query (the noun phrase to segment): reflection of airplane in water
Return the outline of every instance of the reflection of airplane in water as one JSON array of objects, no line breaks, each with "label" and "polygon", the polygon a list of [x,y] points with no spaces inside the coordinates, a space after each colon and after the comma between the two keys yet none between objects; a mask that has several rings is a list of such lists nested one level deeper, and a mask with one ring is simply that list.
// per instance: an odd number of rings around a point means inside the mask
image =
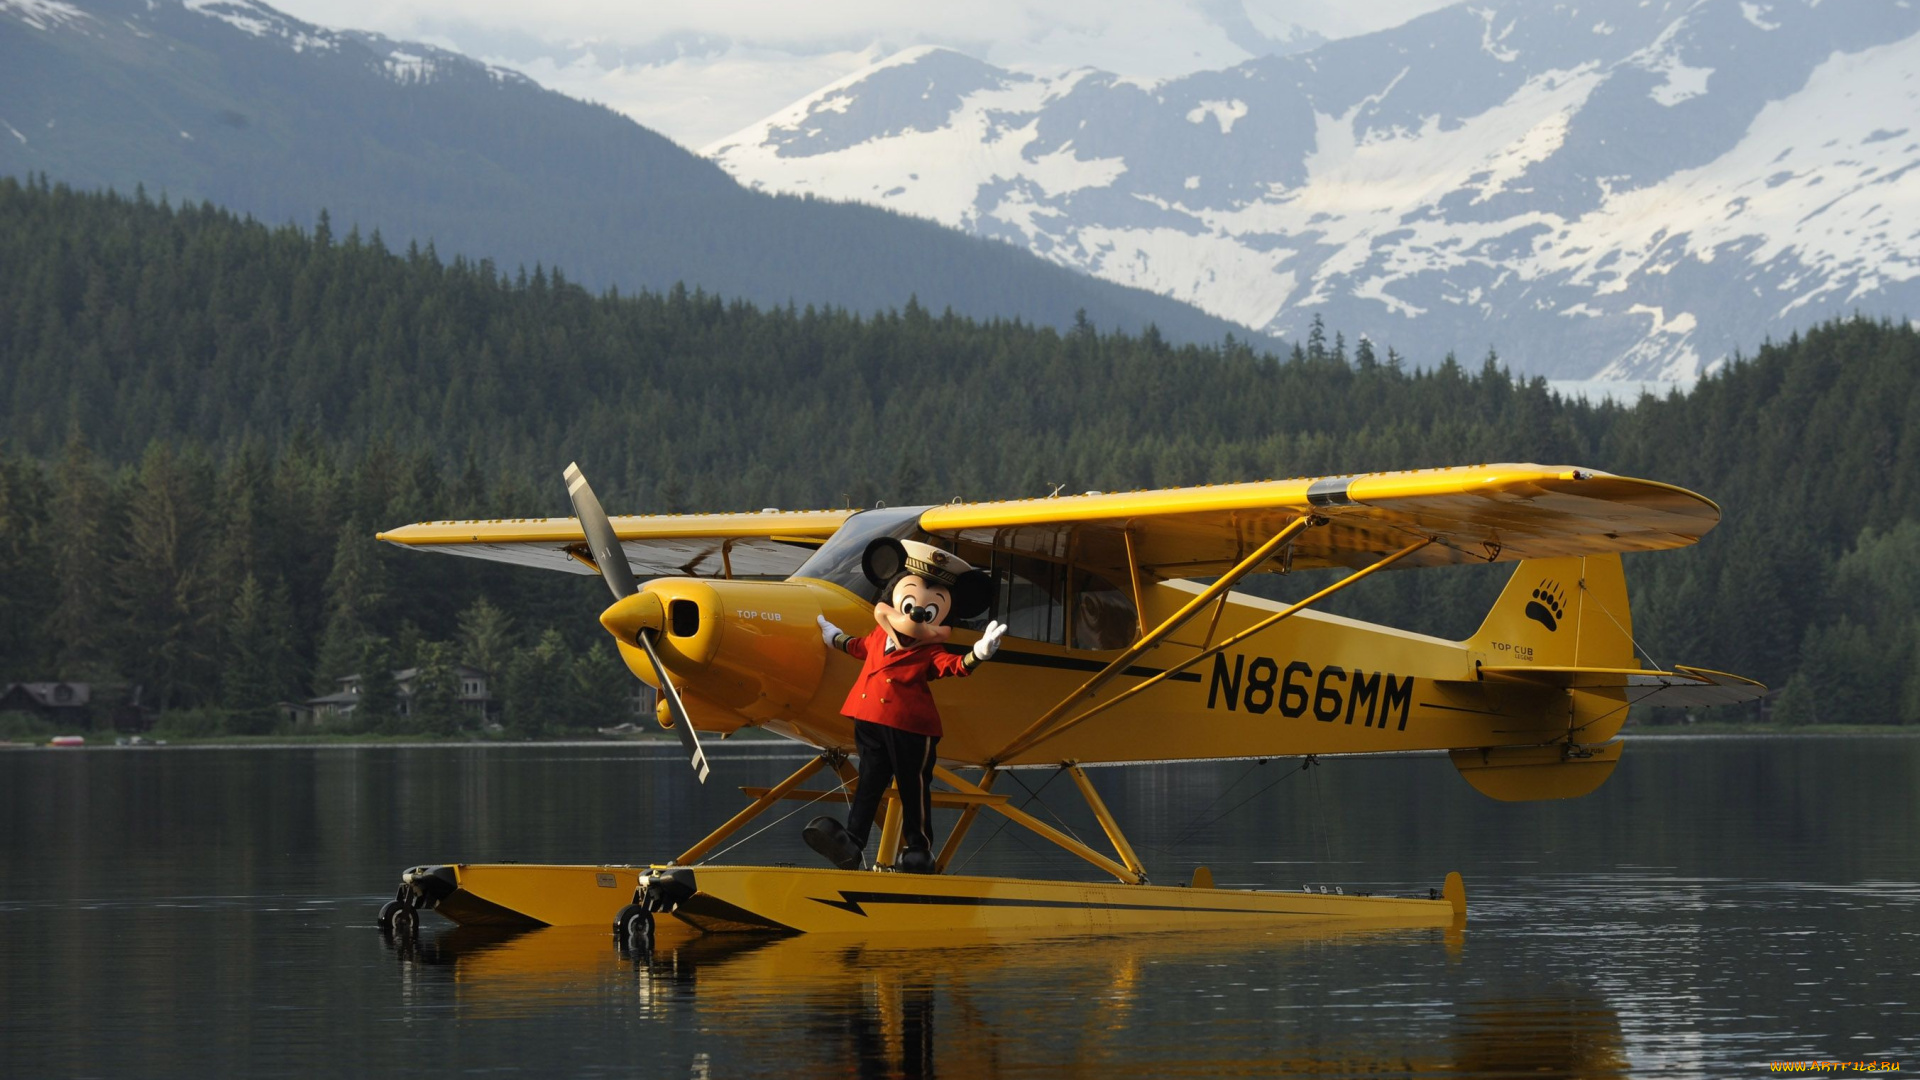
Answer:
[{"label": "reflection of airplane in water", "polygon": [[[1307,1019],[1288,1019],[1251,1038],[1231,1019],[1207,1034],[1213,1014],[1170,1010],[1164,998],[1183,966],[1199,970],[1195,984],[1218,984],[1218,968],[1271,954],[1279,961],[1318,962],[1331,949],[1382,942],[1381,929],[1340,924],[1268,928],[1246,936],[1201,932],[1057,936],[959,931],[930,946],[920,935],[705,935],[663,922],[651,949],[612,950],[599,927],[554,927],[523,931],[461,925],[437,936],[391,939],[404,964],[438,967],[451,979],[462,1011],[492,1019],[553,1014],[630,995],[641,1017],[732,1032],[743,1058],[782,1054],[792,1076],[951,1076],[1046,1075],[1150,1076],[1319,1075],[1622,1077],[1629,1075],[1618,1016],[1590,992],[1511,988],[1454,1005],[1452,1021],[1430,1035],[1373,1023],[1349,1038],[1340,1024],[1311,1028]],[[1460,931],[1399,927],[1386,932],[1417,948],[1424,945],[1458,956]],[[1127,1035],[1166,1026],[1178,1033],[1143,1044]]]},{"label": "reflection of airplane in water", "polygon": [[[379,920],[403,936],[414,933],[423,907],[463,923],[596,924],[632,938],[653,935],[656,912],[708,931],[840,932],[1006,930],[1091,932],[1260,927],[1344,919],[1440,926],[1466,915],[1459,876],[1419,897],[1311,895],[1211,888],[1211,875],[1155,884],[1084,767],[1155,762],[1444,750],[1468,782],[1491,797],[1517,801],[1584,796],[1612,774],[1628,705],[1645,702],[1697,706],[1753,699],[1765,689],[1745,679],[1693,668],[1646,669],[1635,651],[1621,553],[1688,546],[1718,523],[1719,508],[1686,489],[1571,467],[1487,466],[883,510],[608,517],[577,467],[566,472],[577,519],[418,523],[381,535],[398,545],[603,577],[616,601],[600,617],[633,673],[662,692],[660,719],[682,740],[702,780],[709,770],[698,737],[756,727],[816,748],[820,754],[771,788],[743,788],[749,805],[677,856],[648,867],[448,863],[410,868]],[[863,635],[885,608],[875,553],[909,543],[980,569],[982,606],[1008,626],[1006,642],[976,676],[941,684],[939,710],[947,717],[928,807],[959,813],[937,851],[903,848],[901,799],[890,789],[871,867],[839,869],[716,864],[730,838],[785,799],[832,805],[856,793],[854,722],[844,712],[861,664],[822,640],[819,621]],[[1307,610],[1381,569],[1512,562],[1515,574],[1473,637],[1450,641]],[[1079,857],[1114,881],[1031,880],[960,875],[951,862],[981,814],[995,815]],[[995,785],[1016,768],[1050,768],[1070,776],[1104,833],[1105,849],[1029,814]],[[1311,596],[1286,606],[1232,591],[1246,577],[1299,569],[1346,572]],[[962,626],[953,647],[982,645],[979,626]]]}]

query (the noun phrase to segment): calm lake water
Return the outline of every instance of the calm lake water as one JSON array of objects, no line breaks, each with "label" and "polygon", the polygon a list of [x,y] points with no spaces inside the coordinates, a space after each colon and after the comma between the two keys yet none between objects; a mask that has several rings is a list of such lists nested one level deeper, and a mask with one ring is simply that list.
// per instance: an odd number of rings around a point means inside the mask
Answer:
[{"label": "calm lake water", "polygon": [[[622,956],[607,933],[543,930],[512,937],[474,935],[428,913],[415,947],[385,942],[372,917],[408,864],[449,861],[642,862],[671,855],[740,805],[734,786],[770,784],[805,758],[780,744],[721,744],[705,790],[665,745],[0,752],[0,1068],[5,1077],[487,1073],[595,1076],[1170,1076],[1291,1075],[1592,1077],[1764,1075],[1771,1060],[1920,1060],[1920,738],[1637,739],[1597,795],[1565,803],[1505,805],[1477,796],[1442,758],[1338,760],[1299,774],[1294,760],[1093,771],[1158,881],[1179,881],[1204,862],[1221,885],[1422,891],[1459,869],[1467,881],[1471,915],[1465,932],[1180,934],[918,947],[875,941],[662,937],[652,957]],[[967,870],[1087,878],[1089,869],[1031,837],[976,828]],[[795,816],[730,854],[728,861],[810,861]],[[1099,835],[1067,780],[1029,771],[1017,775],[1081,835]]]}]

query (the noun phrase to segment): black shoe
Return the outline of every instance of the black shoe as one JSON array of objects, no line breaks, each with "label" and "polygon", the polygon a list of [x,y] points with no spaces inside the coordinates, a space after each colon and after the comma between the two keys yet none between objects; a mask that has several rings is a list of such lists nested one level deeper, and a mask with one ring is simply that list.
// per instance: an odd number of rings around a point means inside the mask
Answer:
[{"label": "black shoe", "polygon": [[803,836],[809,847],[843,870],[859,870],[862,865],[862,847],[857,844],[839,821],[827,816],[820,816],[808,823],[803,830]]},{"label": "black shoe", "polygon": [[932,874],[938,872],[934,859],[927,850],[915,848],[904,851],[897,857],[894,868],[897,872],[923,874]]}]

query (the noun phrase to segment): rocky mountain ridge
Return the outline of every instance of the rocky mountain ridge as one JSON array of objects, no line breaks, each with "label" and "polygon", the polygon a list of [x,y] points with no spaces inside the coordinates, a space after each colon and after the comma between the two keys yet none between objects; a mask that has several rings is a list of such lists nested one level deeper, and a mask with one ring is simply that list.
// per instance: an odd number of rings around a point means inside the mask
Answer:
[{"label": "rocky mountain ridge", "polygon": [[1450,348],[1472,358],[1492,347],[1520,370],[1564,378],[1688,379],[1735,351],[1850,311],[1904,318],[1920,310],[1920,8],[1908,0],[1592,0],[1494,0],[1450,6],[1391,30],[1153,85],[1087,69],[1049,78],[1002,70],[945,49],[912,49],[835,83],[703,152],[752,187],[882,205],[1021,246],[1065,266],[1190,302],[1225,318],[1292,338],[1316,315],[1423,359]]}]

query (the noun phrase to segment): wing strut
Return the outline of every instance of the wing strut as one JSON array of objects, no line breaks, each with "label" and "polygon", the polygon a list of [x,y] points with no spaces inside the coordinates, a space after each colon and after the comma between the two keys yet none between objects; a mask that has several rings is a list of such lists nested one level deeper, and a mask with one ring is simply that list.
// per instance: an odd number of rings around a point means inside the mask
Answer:
[{"label": "wing strut", "polygon": [[[1384,569],[1433,542],[1431,538],[1423,538],[1376,562],[1344,577],[1334,583],[1239,632],[1152,676],[1111,698],[1048,730],[1035,732],[1033,728],[996,756],[996,761],[1004,761],[1066,731],[1172,676],[1285,619],[1379,570]],[[1062,711],[1057,708],[1049,715]]]},{"label": "wing strut", "polygon": [[997,764],[1028,744],[1075,703],[1092,694],[1204,609],[1206,605],[1227,592],[1242,579],[1269,559],[1283,546],[1311,524],[1325,521],[1310,514],[1295,519],[1158,626],[1143,636],[1079,687],[1030,724],[1005,748],[988,759],[989,766]]}]

